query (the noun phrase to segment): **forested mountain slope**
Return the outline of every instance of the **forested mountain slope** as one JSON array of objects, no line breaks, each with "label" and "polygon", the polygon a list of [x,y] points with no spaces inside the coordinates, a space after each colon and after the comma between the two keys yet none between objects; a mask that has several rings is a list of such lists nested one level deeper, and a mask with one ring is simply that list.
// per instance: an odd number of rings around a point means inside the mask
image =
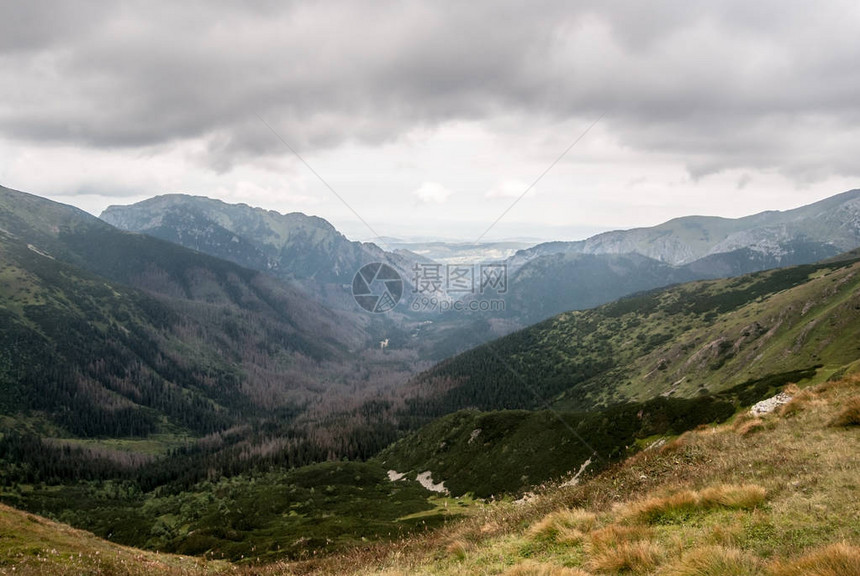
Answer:
[{"label": "forested mountain slope", "polygon": [[199,435],[262,419],[276,418],[280,425],[290,425],[303,410],[312,409],[316,441],[323,458],[332,450],[357,453],[370,449],[334,431],[359,425],[367,416],[353,415],[370,395],[405,378],[417,365],[414,358],[373,353],[377,336],[368,332],[362,316],[332,311],[305,297],[301,291],[258,272],[151,237],[120,231],[77,209],[9,189],[0,189],[0,312],[4,317],[0,335],[5,345],[0,353],[0,380],[4,388],[3,412],[32,423],[40,434],[51,436],[144,436],[154,432]]},{"label": "forested mountain slope", "polygon": [[821,366],[822,373],[834,371],[860,358],[860,261],[854,259],[768,271],[725,280],[695,282],[632,296],[594,309],[565,313],[450,359],[416,378],[413,384],[420,396],[413,404],[413,414],[433,416],[472,406],[485,410],[540,407],[546,404],[569,409],[589,409],[631,399],[645,399],[661,394],[688,397],[721,390],[744,381],[786,371]]}]

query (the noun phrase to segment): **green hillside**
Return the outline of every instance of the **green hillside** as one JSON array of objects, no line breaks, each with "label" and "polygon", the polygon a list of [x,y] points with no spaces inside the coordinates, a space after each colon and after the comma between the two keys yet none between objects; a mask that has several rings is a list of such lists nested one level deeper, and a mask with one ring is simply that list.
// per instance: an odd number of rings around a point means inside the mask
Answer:
[{"label": "green hillside", "polygon": [[[690,432],[663,445],[643,452],[597,475],[574,484],[541,486],[529,500],[495,502],[479,515],[425,537],[382,549],[337,557],[317,563],[315,574],[404,574],[429,575],[500,574],[506,576],[580,576],[626,574],[669,576],[855,576],[860,574],[860,500],[856,498],[860,458],[860,384],[856,376],[792,391],[793,401],[773,413],[758,418],[743,414],[726,424]],[[273,568],[271,574],[290,573],[288,566]]]},{"label": "green hillside", "polygon": [[860,275],[860,262],[856,258],[757,273],[732,279],[690,283],[629,297],[591,310],[566,313],[450,359],[413,380],[417,398],[411,403],[411,413],[417,417],[431,417],[470,407],[486,410],[533,408],[549,405],[565,410],[586,410],[627,400],[644,400],[659,395],[690,397],[720,391],[743,382],[787,371],[818,367],[818,379],[825,378],[860,358]]},{"label": "green hillside", "polygon": [[[491,502],[481,507],[465,519],[410,538],[359,547],[333,555],[253,566],[139,551],[0,505],[0,572],[11,574],[255,574],[260,576],[309,575],[425,575],[498,574],[506,576],[632,574],[672,576],[730,575],[749,576],[854,576],[860,573],[860,511],[856,494],[860,449],[860,381],[854,376],[801,390],[792,389],[794,400],[776,412],[759,418],[743,414],[726,424],[690,432],[576,483],[543,485],[528,500]],[[284,485],[281,493],[298,486]]]},{"label": "green hillside", "polygon": [[509,410],[483,412],[468,410],[439,418],[397,442],[377,456],[385,466],[410,475],[429,471],[435,481],[443,481],[452,495],[459,496],[469,493],[482,498],[519,493],[535,485],[573,476],[579,471],[591,474],[631,455],[656,438],[682,434],[699,426],[725,421],[747,407],[782,390],[789,383],[803,381],[815,375],[815,368],[771,375],[765,378],[748,381],[716,394],[699,395],[694,398],[676,398],[659,396],[642,402],[628,402],[586,412]]},{"label": "green hillside", "polygon": [[[352,461],[330,470],[324,461],[365,460],[396,439],[398,430],[386,392],[421,366],[410,354],[377,352],[376,339],[357,316],[328,310],[289,285],[255,271],[157,239],[118,230],[78,210],[23,193],[0,188],[0,497],[4,502],[69,523],[120,543],[153,549],[222,554],[229,558],[283,556],[346,545],[364,538],[386,538],[440,521],[426,491],[414,482],[392,487],[380,466]],[[226,512],[244,508],[257,501],[254,522]],[[399,519],[412,513],[422,513],[421,522]],[[283,485],[291,489],[275,497]]]}]

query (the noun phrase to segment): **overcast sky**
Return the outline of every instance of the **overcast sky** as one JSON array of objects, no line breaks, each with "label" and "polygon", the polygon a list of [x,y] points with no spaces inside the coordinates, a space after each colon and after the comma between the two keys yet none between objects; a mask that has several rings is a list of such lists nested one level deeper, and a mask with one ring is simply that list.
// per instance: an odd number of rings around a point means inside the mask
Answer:
[{"label": "overcast sky", "polygon": [[[856,2],[725,1],[719,2],[497,1],[287,2],[33,1],[0,1],[0,184],[79,206],[96,214],[109,204],[125,204],[163,193],[191,193],[283,211],[300,211],[325,217],[353,239],[382,235],[475,239],[574,142],[582,138],[491,231],[487,238],[520,237],[577,239],[604,229],[651,225],[689,213],[736,217],[768,209],[788,209],[860,186],[860,5]],[[313,170],[369,224],[372,232],[318,179]]]}]

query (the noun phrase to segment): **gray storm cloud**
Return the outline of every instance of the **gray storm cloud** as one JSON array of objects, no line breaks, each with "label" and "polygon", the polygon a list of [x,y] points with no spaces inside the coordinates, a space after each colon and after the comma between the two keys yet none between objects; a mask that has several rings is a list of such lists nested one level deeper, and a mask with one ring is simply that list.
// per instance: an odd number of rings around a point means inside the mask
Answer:
[{"label": "gray storm cloud", "polygon": [[369,3],[327,1],[283,3],[171,2],[8,2],[0,5],[0,135],[28,143],[65,143],[94,148],[162,146],[191,139],[203,140],[202,160],[216,172],[283,152],[283,147],[257,119],[258,114],[301,151],[331,148],[346,142],[378,144],[451,121],[494,121],[512,115],[545,123],[606,116],[603,125],[622,145],[680,158],[695,177],[730,168],[776,169],[799,180],[860,174],[857,145],[860,134],[860,6],[850,2],[432,2],[416,1]]}]

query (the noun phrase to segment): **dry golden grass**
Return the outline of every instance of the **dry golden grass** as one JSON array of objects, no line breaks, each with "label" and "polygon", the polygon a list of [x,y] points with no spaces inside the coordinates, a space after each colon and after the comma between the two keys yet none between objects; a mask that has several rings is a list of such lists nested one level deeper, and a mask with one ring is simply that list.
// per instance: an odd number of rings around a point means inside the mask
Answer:
[{"label": "dry golden grass", "polygon": [[704,546],[688,552],[675,561],[663,567],[657,574],[661,576],[757,576],[762,574],[761,565],[755,557],[739,549],[720,546]]},{"label": "dry golden grass", "polygon": [[446,550],[451,556],[460,561],[464,560],[473,547],[473,545],[466,540],[458,538],[447,545]]},{"label": "dry golden grass", "polygon": [[792,395],[792,399],[787,403],[781,406],[777,410],[777,414],[783,417],[790,417],[797,414],[812,404],[816,402],[816,390],[810,389],[799,390],[796,386],[792,385],[796,390],[790,391],[786,388],[786,392]]},{"label": "dry golden grass", "polygon": [[570,568],[545,564],[541,564],[530,561],[526,561],[515,566],[504,572],[502,576],[590,576],[586,571],[576,568]]},{"label": "dry golden grass", "polygon": [[658,451],[662,454],[670,454],[675,453],[683,449],[687,444],[688,437],[686,433],[680,436],[671,440],[662,446]]},{"label": "dry golden grass", "polygon": [[562,543],[573,544],[582,541],[586,533],[592,530],[597,518],[595,514],[578,508],[558,510],[547,515],[530,528],[528,534],[535,539],[552,540]]},{"label": "dry golden grass", "polygon": [[844,408],[836,415],[830,423],[831,426],[839,427],[854,426],[860,425],[860,396],[854,396],[846,401]]},{"label": "dry golden grass", "polygon": [[723,507],[733,509],[749,509],[760,505],[764,502],[767,492],[765,488],[754,484],[735,485],[727,484],[722,484],[705,488],[698,493],[701,505],[708,507]]},{"label": "dry golden grass", "polygon": [[622,507],[622,516],[629,520],[654,523],[666,518],[675,516],[682,517],[691,513],[718,507],[733,509],[748,509],[763,504],[767,491],[761,486],[748,484],[742,485],[721,484],[715,486],[707,487],[700,491],[682,490],[663,496],[656,496],[633,502]]},{"label": "dry golden grass", "polygon": [[699,498],[696,492],[689,490],[683,490],[666,496],[655,496],[631,503],[626,506],[626,510],[622,512],[623,516],[629,519],[652,523],[667,515],[695,511],[699,506]]},{"label": "dry golden grass", "polygon": [[734,546],[738,544],[741,539],[744,529],[743,525],[739,522],[735,521],[736,522],[720,523],[715,525],[706,533],[707,541],[714,544],[725,546]]},{"label": "dry golden grass", "polygon": [[794,397],[804,392],[804,390],[799,387],[796,383],[790,383],[784,387],[782,391],[790,396]]},{"label": "dry golden grass", "polygon": [[735,429],[740,436],[747,436],[766,429],[767,428],[766,423],[762,418],[754,418],[747,421],[740,425]]},{"label": "dry golden grass", "polygon": [[771,566],[769,572],[773,576],[860,576],[860,547],[842,543],[838,543],[812,551],[798,558],[786,561],[778,561]]},{"label": "dry golden grass", "polygon": [[628,526],[617,524],[610,524],[598,530],[593,531],[589,536],[588,546],[587,547],[589,551],[594,552],[614,548],[625,542],[642,541],[651,539],[652,533],[650,528],[642,526]]},{"label": "dry golden grass", "polygon": [[656,542],[649,540],[635,540],[633,541],[621,541],[615,546],[591,551],[587,564],[588,568],[598,573],[607,573],[630,572],[636,574],[647,573],[655,569],[662,560],[665,554],[663,548]]}]

